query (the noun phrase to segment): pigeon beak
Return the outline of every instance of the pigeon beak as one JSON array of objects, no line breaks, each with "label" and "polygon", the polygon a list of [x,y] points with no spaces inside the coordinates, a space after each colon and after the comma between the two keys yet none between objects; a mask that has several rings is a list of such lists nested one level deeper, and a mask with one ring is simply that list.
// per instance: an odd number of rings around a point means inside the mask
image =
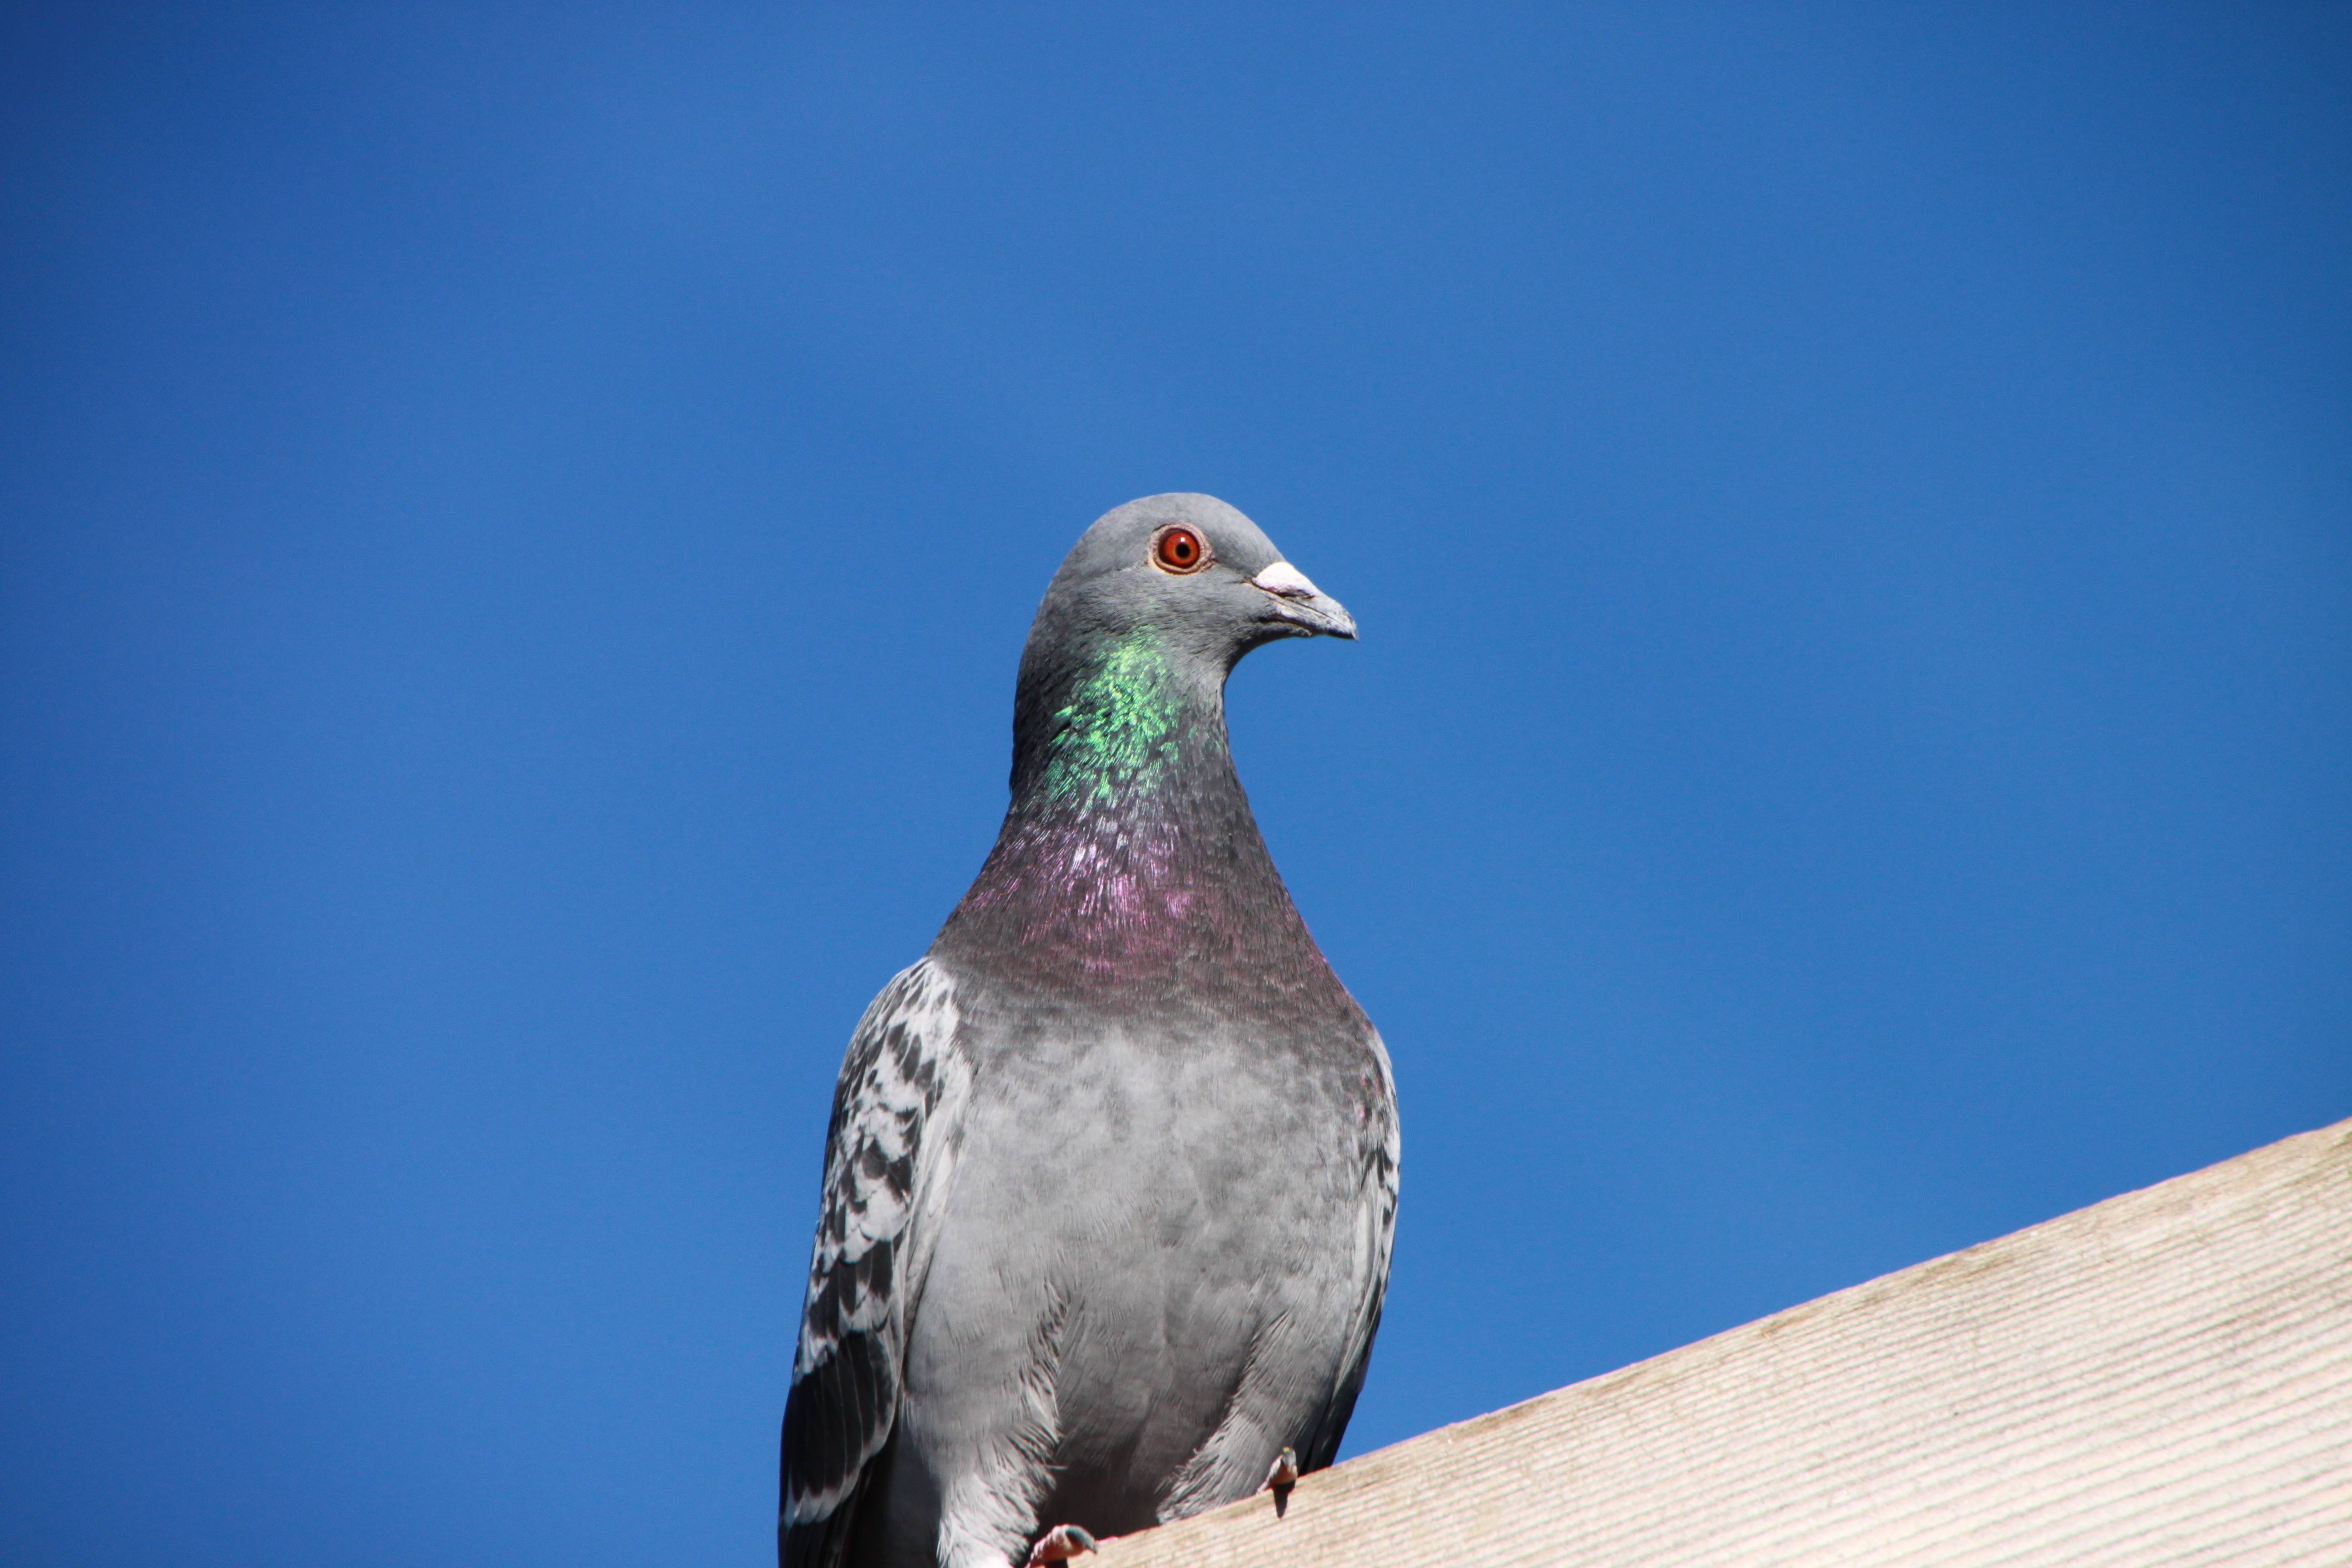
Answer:
[{"label": "pigeon beak", "polygon": [[1353,640],[1358,636],[1355,619],[1335,600],[1322,594],[1305,574],[1286,561],[1278,560],[1251,579],[1252,584],[1271,597],[1275,616],[1300,627],[1307,635],[1329,635]]}]

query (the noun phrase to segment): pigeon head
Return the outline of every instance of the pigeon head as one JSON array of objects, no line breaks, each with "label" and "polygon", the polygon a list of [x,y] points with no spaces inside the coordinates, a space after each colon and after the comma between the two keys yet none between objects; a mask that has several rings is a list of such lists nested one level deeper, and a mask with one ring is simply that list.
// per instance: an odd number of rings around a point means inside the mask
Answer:
[{"label": "pigeon head", "polygon": [[1033,647],[1042,641],[1066,653],[1143,638],[1158,641],[1171,657],[1195,657],[1223,673],[1248,649],[1283,637],[1325,635],[1353,638],[1357,627],[1349,614],[1287,562],[1254,521],[1230,505],[1202,494],[1168,494],[1134,500],[1097,520],[1072,549],[1048,588],[1031,635]]},{"label": "pigeon head", "polygon": [[1072,549],[1047,589],[1024,648],[1016,702],[1015,794],[1031,784],[1054,796],[1100,801],[1150,790],[1191,746],[1223,746],[1222,688],[1234,665],[1250,649],[1286,637],[1357,636],[1353,617],[1286,560],[1254,521],[1234,508],[1209,496],[1178,493],[1133,500],[1097,520]]}]

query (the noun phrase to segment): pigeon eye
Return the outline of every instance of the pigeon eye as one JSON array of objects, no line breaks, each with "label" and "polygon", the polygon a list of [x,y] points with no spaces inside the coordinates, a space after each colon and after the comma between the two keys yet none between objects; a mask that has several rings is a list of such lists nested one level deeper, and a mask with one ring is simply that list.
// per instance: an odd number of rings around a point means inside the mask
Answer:
[{"label": "pigeon eye", "polygon": [[1181,574],[1192,573],[1208,563],[1211,557],[1204,542],[1192,530],[1181,526],[1171,526],[1160,531],[1155,539],[1151,559],[1163,570]]}]

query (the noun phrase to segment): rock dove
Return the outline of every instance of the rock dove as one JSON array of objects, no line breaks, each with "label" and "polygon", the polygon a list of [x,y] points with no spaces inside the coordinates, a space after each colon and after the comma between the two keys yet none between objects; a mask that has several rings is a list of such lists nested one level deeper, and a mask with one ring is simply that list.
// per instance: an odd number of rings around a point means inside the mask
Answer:
[{"label": "rock dove", "polygon": [[1206,495],[1168,494],[1130,501],[1093,523],[1053,577],[1029,634],[1017,679],[1010,806],[991,855],[925,957],[886,985],[854,1032],[833,1104],[814,1255],[782,1436],[779,1560],[787,1568],[1023,1568],[1278,1485],[1332,1461],[1360,1391],[1386,1290],[1398,1189],[1399,1131],[1391,1067],[1382,1040],[1312,941],[1265,848],[1228,752],[1223,687],[1243,654],[1285,636],[1355,637],[1355,623],[1236,510]]}]

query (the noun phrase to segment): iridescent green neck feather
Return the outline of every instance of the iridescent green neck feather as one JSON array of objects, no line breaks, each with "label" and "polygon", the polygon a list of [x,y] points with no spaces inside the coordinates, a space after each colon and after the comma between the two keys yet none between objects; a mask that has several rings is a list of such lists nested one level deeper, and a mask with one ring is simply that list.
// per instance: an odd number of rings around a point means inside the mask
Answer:
[{"label": "iridescent green neck feather", "polygon": [[1189,696],[1156,636],[1139,633],[1113,646],[1097,665],[1073,682],[1066,702],[1052,713],[1040,785],[1046,802],[1093,808],[1158,792],[1178,766]]},{"label": "iridescent green neck feather", "polygon": [[1223,669],[1152,627],[1139,627],[1026,665],[1018,714],[1013,803],[988,862],[942,932],[934,952],[956,963],[983,963],[1003,979],[1084,993],[1097,1008],[1183,990],[1213,973],[1229,989],[1256,984],[1250,977],[1322,964],[1271,862],[1233,767],[1222,712]]}]

